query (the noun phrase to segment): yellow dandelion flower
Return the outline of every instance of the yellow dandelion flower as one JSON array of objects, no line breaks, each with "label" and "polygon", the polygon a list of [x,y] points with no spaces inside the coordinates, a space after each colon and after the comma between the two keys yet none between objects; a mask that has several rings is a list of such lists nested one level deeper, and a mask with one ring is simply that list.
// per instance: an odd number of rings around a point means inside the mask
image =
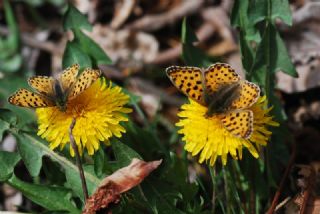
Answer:
[{"label": "yellow dandelion flower", "polygon": [[[101,141],[107,144],[112,136],[121,137],[126,130],[121,126],[120,122],[129,120],[124,114],[131,112],[131,109],[124,107],[129,101],[129,96],[123,93],[120,87],[112,85],[110,81],[109,83],[103,78],[97,81],[82,93],[67,103],[67,108],[65,112],[61,111],[57,106],[36,109],[36,113],[38,117],[38,121],[39,129],[37,134],[48,141],[52,150],[58,147],[62,150],[66,144],[70,142],[68,131],[74,117],[76,121],[73,131],[73,134],[81,155],[84,147],[87,150],[89,155],[93,155],[95,151],[99,149]],[[74,151],[70,145],[70,154],[74,157]]]},{"label": "yellow dandelion flower", "polygon": [[224,165],[227,163],[227,157],[229,153],[234,159],[242,159],[242,151],[243,147],[247,148],[252,155],[257,159],[259,156],[258,149],[262,146],[266,146],[269,139],[272,133],[268,131],[267,126],[278,126],[279,124],[271,119],[273,118],[268,115],[272,108],[267,108],[267,101],[266,96],[258,98],[257,102],[247,109],[253,111],[253,131],[249,138],[246,139],[241,137],[237,137],[234,135],[224,127],[221,121],[221,116],[215,115],[209,117],[205,115],[209,109],[190,99],[189,98],[190,103],[182,105],[182,111],[177,115],[180,117],[180,121],[176,125],[180,127],[179,133],[184,135],[182,139],[185,141],[185,149],[194,156],[200,154],[199,161],[201,163],[205,161],[208,161],[210,165],[214,165],[218,156],[220,156]]}]

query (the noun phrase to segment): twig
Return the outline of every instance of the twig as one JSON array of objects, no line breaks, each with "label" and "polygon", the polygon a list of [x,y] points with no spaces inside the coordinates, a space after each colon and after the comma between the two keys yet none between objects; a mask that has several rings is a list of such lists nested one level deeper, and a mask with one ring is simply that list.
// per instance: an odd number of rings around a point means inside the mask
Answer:
[{"label": "twig", "polygon": [[180,5],[167,12],[163,13],[160,15],[153,15],[145,16],[142,18],[124,27],[127,29],[133,30],[154,31],[159,29],[166,25],[167,25],[176,21],[177,20],[194,13],[199,11],[199,9],[203,6],[204,2],[204,0],[199,0],[195,1],[185,1]]},{"label": "twig", "polygon": [[87,185],[86,184],[86,180],[84,175],[84,171],[82,167],[82,165],[78,148],[75,142],[74,137],[72,134],[72,131],[75,125],[76,121],[76,120],[74,117],[70,126],[69,131],[70,142],[73,150],[74,150],[76,157],[76,163],[79,170],[80,177],[85,201],[89,198],[88,193]]},{"label": "twig", "polygon": [[280,185],[274,197],[271,205],[268,211],[267,210],[267,214],[273,214],[276,207],[281,193],[284,187],[285,183],[286,180],[294,162],[296,153],[296,147],[295,143],[293,143],[292,152],[290,159],[283,176],[281,180]]},{"label": "twig", "polygon": [[114,16],[111,22],[110,27],[114,29],[118,29],[128,18],[132,12],[136,2],[135,0],[125,0],[123,1],[118,1],[116,2],[116,6]]},{"label": "twig", "polygon": [[303,194],[302,198],[303,198],[302,204],[300,210],[300,214],[303,214],[308,213],[307,210],[307,208],[308,202],[312,193],[312,189],[313,191],[315,187],[316,176],[315,174],[316,174],[315,170],[313,166],[311,166],[310,169],[310,175],[308,177],[307,183],[307,187]]},{"label": "twig", "polygon": [[288,197],[286,198],[276,206],[275,211],[276,212],[288,203],[291,199],[291,197]]}]

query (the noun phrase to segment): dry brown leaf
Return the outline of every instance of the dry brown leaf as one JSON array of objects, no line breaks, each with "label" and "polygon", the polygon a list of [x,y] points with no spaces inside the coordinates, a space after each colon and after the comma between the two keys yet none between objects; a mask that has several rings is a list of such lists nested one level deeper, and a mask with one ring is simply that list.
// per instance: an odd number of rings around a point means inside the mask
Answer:
[{"label": "dry brown leaf", "polygon": [[147,162],[134,158],[129,165],[118,170],[109,176],[104,179],[103,180],[93,195],[87,200],[83,214],[93,214],[100,209],[107,208],[110,203],[118,203],[120,199],[120,194],[127,191],[141,183],[144,179],[147,176],[161,164],[162,160]]},{"label": "dry brown leaf", "polygon": [[97,42],[114,62],[118,63],[122,62],[122,64],[129,65],[126,67],[132,67],[132,65],[139,63],[148,63],[154,60],[158,53],[159,45],[157,40],[153,35],[142,32],[133,32],[126,30],[120,30],[116,31],[106,26],[100,25],[98,24],[93,26],[93,32],[87,32],[87,34]]},{"label": "dry brown leaf", "polygon": [[308,2],[301,7],[294,11],[292,16],[293,20],[293,27],[283,27],[284,31],[284,40],[288,49],[288,51],[296,67],[296,69],[299,75],[299,78],[294,78],[281,72],[277,72],[278,88],[287,93],[302,92],[312,88],[319,87],[320,85],[320,77],[319,73],[320,67],[320,29],[319,25],[320,19],[319,13],[320,9],[320,2]]},{"label": "dry brown leaf", "polygon": [[296,165],[300,168],[298,174],[303,177],[297,180],[298,185],[302,190],[285,206],[286,208],[285,213],[292,214],[299,213],[312,214],[316,214],[320,213],[320,198],[318,195],[317,191],[319,184],[319,176],[320,162],[313,162],[308,165]]},{"label": "dry brown leaf", "polygon": [[[298,195],[298,196],[288,203],[286,206],[285,214],[297,214],[301,213],[301,211],[300,209],[304,199],[303,200],[303,195]],[[308,201],[304,214],[319,214],[320,212],[320,197],[311,197]]]}]

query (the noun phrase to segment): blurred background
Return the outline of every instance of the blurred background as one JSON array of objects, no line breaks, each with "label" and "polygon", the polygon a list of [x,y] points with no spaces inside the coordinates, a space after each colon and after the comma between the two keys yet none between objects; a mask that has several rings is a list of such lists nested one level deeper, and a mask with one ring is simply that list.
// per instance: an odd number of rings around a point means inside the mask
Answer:
[{"label": "blurred background", "polygon": [[[98,64],[104,76],[126,89],[131,93],[140,97],[138,102],[139,108],[146,117],[141,117],[141,112],[135,110],[131,116],[136,123],[143,126],[146,120],[158,127],[160,138],[169,139],[168,144],[172,151],[180,153],[184,145],[179,142],[174,123],[178,120],[177,115],[180,106],[188,100],[170,82],[165,73],[165,68],[172,65],[186,65],[182,59],[181,30],[183,18],[187,17],[188,23],[195,32],[199,41],[193,44],[200,49],[214,62],[227,62],[243,75],[238,30],[230,25],[231,12],[234,2],[229,0],[82,0],[69,1],[82,13],[87,15],[88,20],[92,25],[92,31],[82,31],[95,41],[112,60],[111,64]],[[68,1],[60,0],[11,0],[9,8],[0,0],[0,106],[11,110],[18,114],[23,124],[28,124],[30,129],[36,128],[34,111],[12,106],[7,103],[7,97],[19,88],[27,85],[26,78],[35,75],[57,75],[62,69],[63,55],[67,42],[73,38],[73,33],[64,31],[62,24]],[[279,20],[276,24],[299,76],[295,78],[281,72],[276,72],[276,87],[275,94],[279,97],[287,118],[286,124],[295,142],[295,166],[300,164],[319,168],[320,146],[320,29],[320,1],[304,0],[289,0],[292,15],[292,27]],[[36,207],[19,192],[7,185],[0,183],[0,210],[17,210],[21,207]],[[290,191],[282,198],[295,197],[309,181],[317,185],[317,175],[310,180],[308,176],[300,172],[291,173],[291,184],[287,184]],[[271,198],[286,168],[293,147],[285,142],[279,154],[284,156],[285,161],[280,162],[273,189],[267,197]],[[0,144],[1,150],[12,151],[16,149],[15,139],[8,134]],[[189,168],[189,180],[194,179],[195,175],[204,173],[205,169],[199,165],[192,163]],[[22,178],[25,171],[24,165],[19,168]],[[297,190],[289,185],[298,185]]]}]

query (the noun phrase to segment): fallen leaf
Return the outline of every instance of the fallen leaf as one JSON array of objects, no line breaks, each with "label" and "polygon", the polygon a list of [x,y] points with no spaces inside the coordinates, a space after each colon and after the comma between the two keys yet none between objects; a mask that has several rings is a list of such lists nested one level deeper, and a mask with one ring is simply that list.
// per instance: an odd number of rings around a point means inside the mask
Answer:
[{"label": "fallen leaf", "polygon": [[107,208],[110,203],[118,203],[120,199],[120,194],[127,191],[141,183],[144,179],[147,176],[161,164],[162,160],[147,162],[134,158],[131,163],[127,166],[119,169],[109,176],[104,179],[103,180],[93,195],[87,200],[83,214],[92,214],[96,213],[99,209]]}]

